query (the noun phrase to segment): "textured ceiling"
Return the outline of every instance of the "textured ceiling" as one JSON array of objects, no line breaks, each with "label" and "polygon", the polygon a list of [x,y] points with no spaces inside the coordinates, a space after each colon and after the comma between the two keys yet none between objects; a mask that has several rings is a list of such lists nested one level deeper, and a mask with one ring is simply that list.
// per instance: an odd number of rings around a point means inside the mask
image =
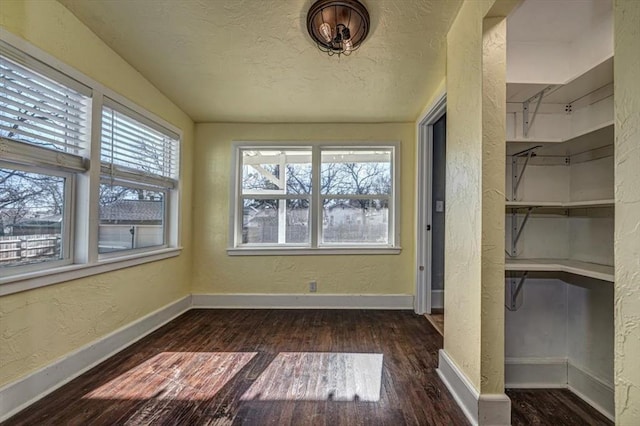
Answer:
[{"label": "textured ceiling", "polygon": [[348,57],[330,57],[316,49],[306,31],[306,13],[313,1],[306,0],[59,0],[74,14],[196,121],[293,122],[381,122],[414,120],[444,78],[446,34],[461,4],[461,0],[364,0],[371,16],[372,30],[360,49]]}]

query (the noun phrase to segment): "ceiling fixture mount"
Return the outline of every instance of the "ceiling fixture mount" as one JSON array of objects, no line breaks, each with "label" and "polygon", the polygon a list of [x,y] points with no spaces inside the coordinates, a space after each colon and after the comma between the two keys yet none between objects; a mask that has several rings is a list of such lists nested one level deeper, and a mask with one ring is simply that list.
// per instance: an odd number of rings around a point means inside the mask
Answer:
[{"label": "ceiling fixture mount", "polygon": [[331,56],[335,54],[349,55],[358,48],[367,36],[370,28],[370,16],[364,5],[357,0],[317,0],[311,7],[307,15],[307,30],[319,49],[327,53]]}]

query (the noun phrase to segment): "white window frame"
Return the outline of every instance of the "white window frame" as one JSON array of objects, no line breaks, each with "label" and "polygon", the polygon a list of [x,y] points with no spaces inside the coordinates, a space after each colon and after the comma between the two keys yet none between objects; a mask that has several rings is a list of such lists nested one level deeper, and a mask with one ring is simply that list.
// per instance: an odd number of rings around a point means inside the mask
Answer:
[{"label": "white window frame", "polygon": [[[68,240],[68,259],[41,263],[32,268],[12,267],[0,270],[0,296],[41,287],[177,256],[181,253],[180,212],[179,202],[182,183],[180,177],[175,188],[167,191],[168,195],[165,201],[165,244],[148,248],[129,250],[102,255],[98,255],[98,229],[99,217],[98,194],[101,176],[100,147],[103,99],[107,97],[129,109],[157,126],[177,135],[181,147],[183,138],[182,130],[134,103],[110,89],[4,29],[0,28],[0,39],[9,46],[34,59],[34,64],[41,63],[90,88],[93,92],[90,103],[90,143],[83,159],[89,166],[87,171],[64,171],[72,177],[65,181],[72,186],[70,190],[72,196],[68,218],[70,223],[64,230],[69,232]],[[34,171],[52,175],[52,168],[39,163],[32,153],[39,153],[28,147],[21,148],[17,142],[6,141],[11,156],[8,167],[15,168],[16,159],[26,158]],[[17,161],[23,169],[25,163]],[[73,163],[72,168],[80,168]],[[41,74],[43,69],[37,69]],[[136,183],[126,182],[131,185]]]},{"label": "white window frame", "polygon": [[[134,189],[142,189],[164,193],[163,220],[163,244],[140,248],[123,250],[106,253],[98,253],[99,259],[111,259],[120,257],[124,255],[151,252],[172,247],[172,228],[176,226],[177,220],[173,220],[172,211],[172,204],[177,202],[177,198],[173,195],[177,193],[176,187],[180,183],[169,177],[155,176],[149,176],[142,172],[129,169],[122,170],[119,166],[101,161],[101,153],[99,153],[100,161],[100,183],[110,183],[114,185],[119,185]],[[103,97],[103,101],[99,111],[102,118],[102,112],[105,107],[115,111],[124,116],[165,135],[178,138],[178,162],[179,160],[181,135],[160,125],[139,112],[115,100]],[[102,140],[102,120],[100,126],[100,140]],[[115,175],[109,174],[115,171]],[[98,229],[100,224],[98,219]],[[178,173],[180,169],[178,164]]]},{"label": "white window frame", "polygon": [[[136,189],[147,190],[164,193],[163,220],[163,243],[158,245],[151,246],[132,249],[126,249],[110,252],[100,253],[98,250],[98,255],[99,259],[116,259],[125,255],[129,255],[156,251],[159,250],[169,248],[171,225],[170,227],[171,218],[170,214],[171,190],[166,188],[151,186],[143,183],[123,181],[116,179],[111,179],[103,174],[100,180],[100,184],[111,184]],[[99,230],[100,223],[97,225]]]},{"label": "white window frame", "polygon": [[[227,250],[227,255],[312,255],[361,254],[365,255],[376,254],[397,254],[401,253],[400,236],[400,143],[396,141],[277,141],[233,141],[232,146],[232,156],[229,213],[229,244]],[[310,244],[242,244],[243,209],[242,178],[242,151],[251,149],[260,150],[312,150],[312,190],[310,196],[310,213],[309,224]],[[392,192],[388,197],[390,205],[389,212],[389,244],[355,243],[321,243],[322,229],[322,198],[353,199],[376,199],[387,198],[374,195],[320,195],[321,151],[344,150],[362,151],[377,149],[390,149],[391,155]],[[260,198],[304,198],[297,194],[283,195],[278,197],[271,195],[260,196]]]},{"label": "white window frame", "polygon": [[73,214],[75,210],[75,174],[70,172],[57,170],[43,167],[16,164],[0,160],[0,168],[24,171],[24,172],[33,173],[64,178],[64,196],[63,217],[61,237],[62,239],[62,258],[58,260],[53,260],[22,265],[11,267],[11,271],[17,274],[23,274],[36,271],[64,266],[72,264],[74,259],[73,236]]}]

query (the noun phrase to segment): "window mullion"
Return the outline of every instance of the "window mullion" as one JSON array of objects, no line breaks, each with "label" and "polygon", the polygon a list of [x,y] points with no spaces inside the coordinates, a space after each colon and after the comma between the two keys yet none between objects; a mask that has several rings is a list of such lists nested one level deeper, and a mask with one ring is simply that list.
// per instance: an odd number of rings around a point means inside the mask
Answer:
[{"label": "window mullion", "polygon": [[322,205],[320,196],[321,164],[321,155],[320,146],[314,145],[312,148],[312,190],[310,206],[311,222],[310,226],[311,236],[311,247],[316,248],[321,240],[321,211]]},{"label": "window mullion", "polygon": [[103,94],[95,90],[91,102],[90,129],[89,152],[90,166],[88,172],[78,175],[75,220],[75,263],[93,263],[98,261],[98,229],[96,225],[99,221],[99,196],[100,174],[100,152],[102,117],[102,110]]},{"label": "window mullion", "polygon": [[242,150],[238,149],[235,152],[235,169],[237,172],[235,178],[235,189],[234,193],[236,194],[235,221],[234,234],[235,246],[240,246],[243,242],[243,215],[244,199],[242,196],[243,169],[242,164],[243,159]]}]

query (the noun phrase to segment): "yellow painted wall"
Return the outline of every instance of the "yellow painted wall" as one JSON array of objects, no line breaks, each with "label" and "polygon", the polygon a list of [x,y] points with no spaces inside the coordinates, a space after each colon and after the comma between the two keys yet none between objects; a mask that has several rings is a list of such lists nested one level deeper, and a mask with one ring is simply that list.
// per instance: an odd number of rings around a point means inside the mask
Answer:
[{"label": "yellow painted wall", "polygon": [[483,19],[490,6],[487,1],[465,1],[447,36],[447,145],[445,227],[445,313],[446,335],[444,342],[445,351],[478,390],[480,389],[481,287],[482,197],[482,75]]},{"label": "yellow painted wall", "polygon": [[504,344],[505,320],[504,316],[505,256],[505,171],[506,145],[506,20],[504,16],[483,19],[483,53],[482,142],[482,211],[481,324],[481,392],[493,394],[504,392]]},{"label": "yellow painted wall", "polygon": [[[415,132],[413,123],[400,124],[196,124],[195,177],[194,218],[194,226],[193,293],[307,293],[309,280],[317,279],[319,293],[368,294],[414,294],[414,204]],[[227,256],[228,241],[232,140],[314,141],[321,140],[366,140],[401,141],[401,244],[403,248],[401,255],[339,256]]]},{"label": "yellow painted wall", "polygon": [[615,0],[615,57],[614,80],[615,116],[615,246],[615,407],[616,423],[623,426],[640,425],[640,184],[640,81],[637,74],[640,69],[640,3],[636,0]]},{"label": "yellow painted wall", "polygon": [[188,294],[190,282],[191,222],[190,214],[192,179],[191,167],[193,152],[193,123],[185,114],[71,14],[66,8],[52,0],[15,1],[3,0],[0,4],[0,26],[68,64],[183,130],[182,161],[181,227],[182,243],[185,248],[179,257],[11,295],[0,298],[0,386],[13,381],[125,325]]}]

